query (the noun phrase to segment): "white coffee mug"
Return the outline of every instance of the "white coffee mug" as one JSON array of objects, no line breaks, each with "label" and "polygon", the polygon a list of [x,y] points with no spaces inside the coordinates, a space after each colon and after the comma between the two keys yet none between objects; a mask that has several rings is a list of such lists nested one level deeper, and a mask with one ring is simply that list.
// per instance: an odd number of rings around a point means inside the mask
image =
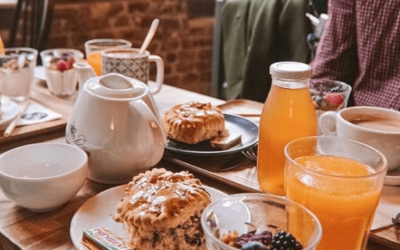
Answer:
[{"label": "white coffee mug", "polygon": [[162,84],[164,79],[164,65],[163,61],[161,57],[156,55],[151,55],[149,51],[145,51],[144,53],[140,54],[138,49],[133,48],[123,49],[114,48],[112,49],[108,49],[102,52],[102,74],[104,75],[110,73],[119,73],[125,76],[137,79],[143,82],[148,85],[149,81],[149,76],[150,62],[156,63],[156,82],[155,86],[149,86],[150,92],[154,94],[158,93],[161,89]]},{"label": "white coffee mug", "polygon": [[388,163],[388,171],[390,171],[400,167],[400,112],[394,110],[376,107],[364,106],[360,106],[356,107],[351,107],[343,109],[338,112],[327,112],[321,115],[319,119],[319,124],[323,135],[333,136],[333,135],[365,143],[375,148],[386,156]]}]

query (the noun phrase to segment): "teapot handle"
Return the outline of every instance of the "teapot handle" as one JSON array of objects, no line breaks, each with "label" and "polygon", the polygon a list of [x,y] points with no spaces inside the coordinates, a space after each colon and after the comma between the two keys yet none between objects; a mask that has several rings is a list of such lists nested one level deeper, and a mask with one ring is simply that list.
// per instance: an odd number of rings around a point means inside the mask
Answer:
[{"label": "teapot handle", "polygon": [[130,106],[136,111],[146,120],[150,127],[153,132],[153,136],[155,146],[156,145],[161,141],[162,142],[162,146],[163,148],[166,143],[166,139],[164,136],[163,129],[159,121],[148,106],[143,100],[139,99],[139,100],[132,101],[130,102]]}]

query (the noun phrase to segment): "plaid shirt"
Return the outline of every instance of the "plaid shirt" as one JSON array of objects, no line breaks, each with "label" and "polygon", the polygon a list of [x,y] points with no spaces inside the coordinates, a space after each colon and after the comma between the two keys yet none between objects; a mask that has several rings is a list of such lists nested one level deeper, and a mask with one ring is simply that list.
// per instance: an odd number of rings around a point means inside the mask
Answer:
[{"label": "plaid shirt", "polygon": [[400,110],[400,0],[329,0],[328,11],[329,19],[326,28],[319,44],[313,66],[314,76],[311,83],[320,82],[324,79],[333,79],[340,80],[352,85],[353,89],[354,104],[358,106],[363,105],[396,109]]}]

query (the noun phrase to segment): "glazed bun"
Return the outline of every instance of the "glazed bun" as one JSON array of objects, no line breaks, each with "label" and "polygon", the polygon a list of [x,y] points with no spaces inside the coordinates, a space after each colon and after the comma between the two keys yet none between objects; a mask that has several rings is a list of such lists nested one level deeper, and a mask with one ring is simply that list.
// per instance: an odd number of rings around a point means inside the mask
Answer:
[{"label": "glazed bun", "polygon": [[164,127],[169,138],[171,139],[189,144],[193,144],[223,136],[227,136],[228,132],[225,128],[225,121],[223,113],[218,108],[214,107],[209,103],[192,102],[178,105],[167,111],[164,115],[163,119]]}]

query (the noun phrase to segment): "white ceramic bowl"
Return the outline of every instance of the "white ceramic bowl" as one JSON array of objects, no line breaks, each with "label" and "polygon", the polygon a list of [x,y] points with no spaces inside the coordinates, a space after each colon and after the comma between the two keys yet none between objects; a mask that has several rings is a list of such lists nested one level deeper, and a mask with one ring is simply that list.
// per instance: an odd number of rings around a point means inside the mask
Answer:
[{"label": "white ceramic bowl", "polygon": [[38,143],[19,147],[6,152],[0,156],[0,185],[5,196],[16,204],[20,206],[36,212],[41,212],[53,210],[59,207],[75,196],[85,181],[88,167],[88,158],[86,153],[78,147],[66,144],[48,143]]}]

